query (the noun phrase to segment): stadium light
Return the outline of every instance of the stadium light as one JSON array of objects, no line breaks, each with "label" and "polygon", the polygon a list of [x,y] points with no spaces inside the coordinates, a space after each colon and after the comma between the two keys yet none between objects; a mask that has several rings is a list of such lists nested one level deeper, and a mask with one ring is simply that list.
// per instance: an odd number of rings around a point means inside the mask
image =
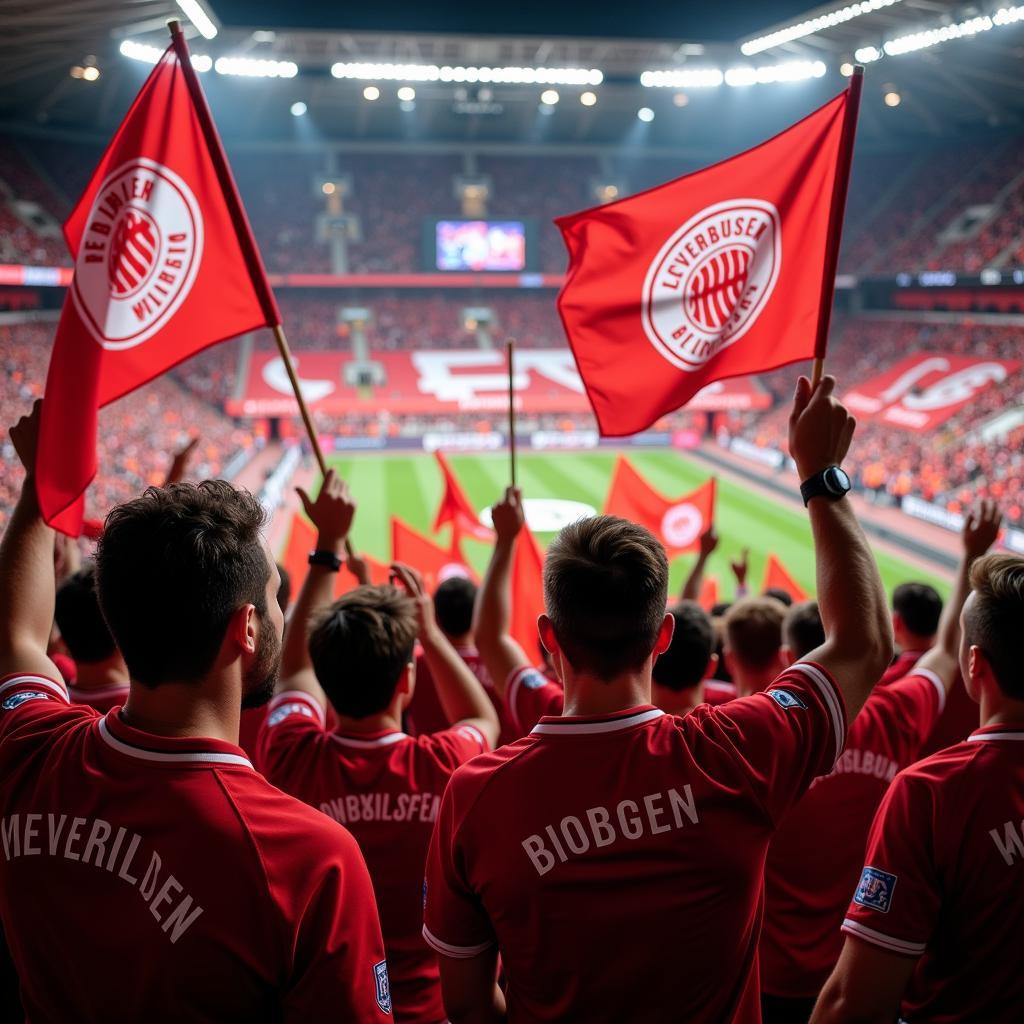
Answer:
[{"label": "stadium light", "polygon": [[291,114],[295,117],[300,117],[306,114],[308,108],[305,102],[297,101],[291,105],[290,110]]},{"label": "stadium light", "polygon": [[779,64],[757,67],[736,67],[727,69],[725,73],[725,84],[734,87],[745,87],[750,85],[802,81],[823,76],[827,70],[823,61],[791,61]]},{"label": "stadium light", "polygon": [[269,59],[260,59],[244,57],[219,57],[214,64],[214,69],[218,74],[231,76],[269,78],[294,78],[298,72],[298,67],[293,61],[281,61]]},{"label": "stadium light", "polygon": [[197,0],[177,0],[178,6],[203,37],[208,40],[215,38],[218,33],[218,29],[208,14]]},{"label": "stadium light", "polygon": [[877,60],[884,56],[900,56],[955,40],[967,38],[1002,27],[1017,24],[1024,20],[1024,6],[1001,8],[991,15],[979,15],[957,23],[943,25],[907,34],[884,42],[880,49],[874,46],[866,46],[857,50],[855,56],[860,62],[869,62]]},{"label": "stadium light", "polygon": [[376,101],[380,96],[380,91],[378,87],[370,85],[363,88],[363,97],[368,101]]},{"label": "stadium light", "polygon": [[776,31],[743,43],[739,49],[744,56],[752,56],[767,49],[805,37],[895,4],[900,0],[863,0]]},{"label": "stadium light", "polygon": [[592,91],[586,91],[580,94],[580,101],[582,105],[589,107],[594,106],[597,102],[597,95]]},{"label": "stadium light", "polygon": [[[145,63],[155,65],[160,59],[165,51],[155,46],[149,45],[126,39],[122,41],[119,47],[119,51],[124,57]],[[213,61],[208,55],[200,54],[192,54],[191,61],[193,68],[198,72],[204,73],[210,71],[213,65]]]},{"label": "stadium light", "polygon": [[397,90],[397,96],[400,101],[405,102],[410,102],[416,99],[416,90],[410,86],[403,86]]},{"label": "stadium light", "polygon": [[444,82],[498,84],[585,85],[600,85],[604,78],[600,69],[572,68],[490,67],[407,64],[372,62],[339,62],[332,65],[331,73],[334,78],[368,81]]},{"label": "stadium light", "polygon": [[858,63],[864,64],[874,62],[882,58],[883,54],[881,50],[873,46],[866,46],[857,49],[854,56]]},{"label": "stadium light", "polygon": [[854,66],[850,61],[846,61],[841,64],[839,69],[842,76],[848,78],[852,76],[854,71]]},{"label": "stadium light", "polygon": [[548,89],[541,93],[541,102],[547,105],[552,106],[558,103],[560,98],[558,92],[553,89]]},{"label": "stadium light", "polygon": [[896,90],[889,90],[884,95],[884,104],[893,109],[901,104],[901,96]]},{"label": "stadium light", "polygon": [[724,74],[720,68],[711,67],[701,68],[654,70],[643,71],[640,78],[641,86],[651,88],[712,88],[721,86],[724,80]]},{"label": "stadium light", "polygon": [[644,123],[649,123],[653,121],[655,117],[654,111],[648,107],[642,107],[637,112],[637,118]]}]

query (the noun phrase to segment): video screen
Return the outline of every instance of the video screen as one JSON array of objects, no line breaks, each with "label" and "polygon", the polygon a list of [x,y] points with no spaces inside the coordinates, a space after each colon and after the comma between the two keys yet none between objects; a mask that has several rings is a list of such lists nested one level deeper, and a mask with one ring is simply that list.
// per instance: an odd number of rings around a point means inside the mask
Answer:
[{"label": "video screen", "polygon": [[453,221],[444,220],[436,222],[436,269],[443,271],[524,271],[526,267],[526,229],[523,221]]}]

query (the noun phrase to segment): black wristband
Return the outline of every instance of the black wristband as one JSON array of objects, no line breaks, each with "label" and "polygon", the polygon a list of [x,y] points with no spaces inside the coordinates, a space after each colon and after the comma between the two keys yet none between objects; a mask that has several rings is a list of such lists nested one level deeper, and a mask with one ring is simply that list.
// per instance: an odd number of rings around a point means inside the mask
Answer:
[{"label": "black wristband", "polygon": [[308,563],[312,566],[320,566],[328,569],[333,572],[338,572],[343,564],[342,559],[332,552],[325,550],[313,550],[308,557]]}]

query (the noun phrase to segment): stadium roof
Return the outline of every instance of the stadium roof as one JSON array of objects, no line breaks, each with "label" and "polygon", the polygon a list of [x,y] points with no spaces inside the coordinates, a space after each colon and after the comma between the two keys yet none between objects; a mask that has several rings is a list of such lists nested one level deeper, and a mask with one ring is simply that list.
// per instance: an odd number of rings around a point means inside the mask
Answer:
[{"label": "stadium roof", "polygon": [[[1024,109],[1024,7],[1004,12],[993,1],[972,7],[940,0],[865,0],[844,6],[843,0],[811,9],[788,2],[671,3],[655,0],[638,8],[529,2],[511,5],[421,4],[362,4],[359,10],[295,0],[197,0],[212,17],[216,37],[204,40],[174,0],[50,0],[30,5],[21,0],[0,0],[0,117],[7,126],[70,130],[103,137],[125,111],[148,66],[119,52],[126,40],[163,49],[168,17],[183,19],[195,54],[294,62],[296,77],[257,81],[210,72],[203,77],[222,131],[229,140],[406,142],[487,145],[516,143],[728,150],[781,127],[843,88],[842,66],[873,50],[881,57],[869,64],[860,132],[868,144],[1019,125]],[[780,65],[811,78],[746,86],[743,80]],[[640,82],[645,71],[681,72],[682,88],[645,88]],[[544,81],[545,69],[579,69],[585,80],[570,85]],[[530,83],[501,81],[500,71],[539,70]],[[717,87],[701,87],[686,76],[709,70],[718,76]],[[383,65],[416,65],[420,79],[408,81]],[[558,93],[556,104],[539,102],[546,87]],[[306,104],[307,118],[291,117],[292,104]],[[648,107],[655,117],[640,126],[636,113]],[[335,64],[346,65],[351,78],[332,77]],[[376,101],[363,98],[368,84],[380,89]],[[415,89],[415,98],[401,102],[401,87]],[[595,93],[593,106],[579,102],[584,91]],[[586,76],[600,71],[601,85],[589,85]]]}]

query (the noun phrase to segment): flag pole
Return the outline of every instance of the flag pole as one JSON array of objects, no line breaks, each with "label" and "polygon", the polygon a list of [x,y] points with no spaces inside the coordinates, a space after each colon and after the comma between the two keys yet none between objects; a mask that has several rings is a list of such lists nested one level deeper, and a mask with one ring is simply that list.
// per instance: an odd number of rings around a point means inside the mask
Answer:
[{"label": "flag pole", "polygon": [[508,414],[511,485],[514,489],[517,485],[516,458],[516,439],[515,428],[513,363],[515,342],[511,337],[506,340],[506,350],[508,366]]},{"label": "flag pole", "polygon": [[863,66],[855,64],[849,87],[833,189],[828,226],[828,246],[826,250],[811,385],[815,388],[823,375],[843,224],[852,162],[853,150],[862,90],[864,73]]}]

